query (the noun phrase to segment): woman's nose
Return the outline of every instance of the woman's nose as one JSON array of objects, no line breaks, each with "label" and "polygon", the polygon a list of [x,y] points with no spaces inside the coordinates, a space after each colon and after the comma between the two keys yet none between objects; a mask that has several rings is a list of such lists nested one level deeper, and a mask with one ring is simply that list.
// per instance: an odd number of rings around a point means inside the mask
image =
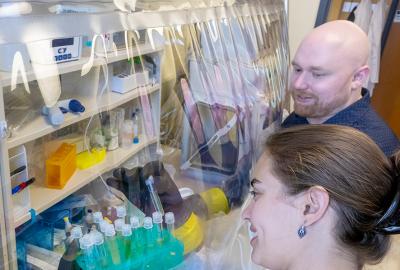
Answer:
[{"label": "woman's nose", "polygon": [[253,199],[249,204],[244,210],[242,213],[242,218],[246,220],[249,220],[250,219],[253,206],[253,202],[254,204]]}]

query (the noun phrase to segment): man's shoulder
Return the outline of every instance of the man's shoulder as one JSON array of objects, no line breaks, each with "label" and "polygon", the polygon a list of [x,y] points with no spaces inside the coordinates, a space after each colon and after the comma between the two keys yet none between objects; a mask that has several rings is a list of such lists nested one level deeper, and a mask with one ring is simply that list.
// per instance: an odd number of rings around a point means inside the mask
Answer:
[{"label": "man's shoulder", "polygon": [[386,155],[390,155],[394,153],[395,150],[399,148],[400,144],[399,145],[399,140],[393,131],[379,115],[371,108],[369,108],[362,117],[358,119],[351,123],[351,126],[358,129],[362,131],[371,137],[380,147],[384,151]]},{"label": "man's shoulder", "polygon": [[297,125],[308,124],[307,118],[296,115],[293,111],[283,122],[280,127],[287,128]]}]

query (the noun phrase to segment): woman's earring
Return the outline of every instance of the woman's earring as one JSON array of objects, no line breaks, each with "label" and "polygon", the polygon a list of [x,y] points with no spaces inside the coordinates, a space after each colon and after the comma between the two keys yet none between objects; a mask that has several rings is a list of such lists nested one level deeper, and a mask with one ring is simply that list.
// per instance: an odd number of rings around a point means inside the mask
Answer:
[{"label": "woman's earring", "polygon": [[306,234],[306,228],[303,224],[298,230],[298,235],[300,239],[304,237]]}]

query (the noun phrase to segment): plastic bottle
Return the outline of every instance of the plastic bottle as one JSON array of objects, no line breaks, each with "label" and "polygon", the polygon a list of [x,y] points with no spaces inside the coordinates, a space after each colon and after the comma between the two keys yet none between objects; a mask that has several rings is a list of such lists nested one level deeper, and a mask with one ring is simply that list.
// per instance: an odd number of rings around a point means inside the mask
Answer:
[{"label": "plastic bottle", "polygon": [[96,224],[100,224],[103,219],[103,217],[102,212],[98,211],[100,212],[94,212],[93,215],[93,222]]},{"label": "plastic bottle", "polygon": [[133,135],[133,144],[138,144],[139,142],[139,135],[138,124],[138,120],[137,116],[135,112],[133,112],[132,115],[132,119]]},{"label": "plastic bottle", "polygon": [[130,120],[124,120],[122,127],[121,134],[122,132],[122,147],[124,147],[126,148],[131,146],[132,145],[133,135],[133,128],[132,121]]},{"label": "plastic bottle", "polygon": [[102,220],[99,224],[99,228],[102,233],[105,233],[107,227],[110,223],[109,224],[106,220]]},{"label": "plastic bottle", "polygon": [[80,249],[79,246],[79,240],[82,236],[82,231],[81,227],[77,226],[71,229],[71,235],[67,239],[66,251],[63,256],[63,260],[71,262],[75,261],[75,259]]},{"label": "plastic bottle", "polygon": [[162,215],[161,213],[156,211],[152,213],[152,217],[154,225],[154,229],[155,238],[158,244],[162,244],[163,240],[163,228],[162,224],[163,220]]},{"label": "plastic bottle", "polygon": [[64,217],[63,219],[65,223],[65,233],[68,238],[71,234],[71,231],[73,227],[71,223],[70,222],[68,217]]},{"label": "plastic bottle", "polygon": [[114,222],[115,229],[117,236],[118,239],[121,235],[122,237],[122,232],[123,226],[125,223],[124,219],[116,219]]},{"label": "plastic bottle", "polygon": [[170,239],[176,235],[174,235],[175,227],[175,222],[174,213],[172,212],[169,212],[165,213],[165,222],[167,226],[167,233],[165,238],[163,238],[167,241],[172,240]]},{"label": "plastic bottle", "polygon": [[130,225],[128,224],[124,224],[122,227],[122,236],[120,240],[120,253],[123,261],[128,261],[131,256],[131,240],[132,230]]},{"label": "plastic bottle", "polygon": [[87,229],[88,232],[90,232],[90,230],[94,222],[93,213],[91,209],[88,209],[87,213],[85,217],[85,222]]},{"label": "plastic bottle", "polygon": [[144,242],[143,235],[140,229],[140,222],[138,217],[137,216],[133,216],[130,218],[130,222],[132,230],[132,235],[131,239],[132,244],[131,245],[131,254],[134,256],[140,255],[143,251],[144,247]]},{"label": "plastic bottle", "polygon": [[116,212],[117,216],[119,219],[123,219],[125,223],[126,213],[127,215],[126,208],[126,207],[122,205],[123,206],[117,206],[116,208]]},{"label": "plastic bottle", "polygon": [[155,247],[156,239],[155,240],[155,235],[153,229],[153,225],[152,218],[150,217],[145,217],[143,221],[144,234],[145,238],[146,249],[149,251]]},{"label": "plastic bottle", "polygon": [[106,248],[104,243],[104,239],[103,234],[96,230],[98,229],[93,228],[90,234],[92,235],[94,246],[94,252],[95,258],[100,269],[104,269],[107,267],[108,263],[108,256]]},{"label": "plastic bottle", "polygon": [[138,129],[138,134],[139,136],[142,135],[143,131],[143,126],[141,113],[139,108],[136,108],[135,111],[135,117]]},{"label": "plastic bottle", "polygon": [[80,248],[82,253],[83,261],[85,266],[84,270],[92,270],[96,269],[96,259],[95,257],[93,245],[93,241],[91,235],[87,234],[80,238],[79,240]]},{"label": "plastic bottle", "polygon": [[109,256],[110,254],[111,256],[111,263],[114,265],[119,265],[121,262],[121,258],[119,253],[117,239],[116,239],[114,226],[112,224],[108,224],[106,227],[105,232],[105,244],[107,248]]}]

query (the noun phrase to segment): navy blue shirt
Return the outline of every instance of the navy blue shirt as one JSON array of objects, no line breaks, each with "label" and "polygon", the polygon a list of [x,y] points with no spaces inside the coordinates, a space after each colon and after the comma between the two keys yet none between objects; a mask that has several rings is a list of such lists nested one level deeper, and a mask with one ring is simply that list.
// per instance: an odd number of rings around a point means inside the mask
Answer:
[{"label": "navy blue shirt", "polygon": [[[387,156],[392,155],[399,147],[399,140],[393,132],[374,110],[370,105],[370,97],[367,89],[363,89],[362,93],[363,95],[361,99],[346,108],[324,122],[324,124],[333,124],[349,126],[357,129],[369,135],[377,144]],[[297,125],[305,124],[309,124],[306,118],[297,115],[293,112],[285,119],[281,126],[285,128]]]}]

